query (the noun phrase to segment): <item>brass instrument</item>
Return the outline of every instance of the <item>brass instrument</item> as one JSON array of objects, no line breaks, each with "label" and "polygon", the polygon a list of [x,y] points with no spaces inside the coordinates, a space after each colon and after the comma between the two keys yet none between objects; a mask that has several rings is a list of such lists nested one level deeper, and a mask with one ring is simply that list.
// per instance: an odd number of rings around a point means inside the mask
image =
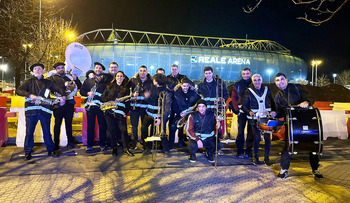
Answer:
[{"label": "brass instrument", "polygon": [[[132,97],[131,101],[132,100],[133,111],[134,110],[136,109],[136,103],[137,97],[135,98],[136,97]],[[139,84],[137,84],[132,95],[134,95],[134,94],[139,92],[140,87]],[[130,88],[130,92],[132,92],[132,88]]]},{"label": "brass instrument", "polygon": [[131,95],[127,95],[129,96],[126,96],[119,98],[117,103],[114,102],[116,101],[112,101],[104,102],[100,107],[103,112],[104,111],[111,109],[118,109],[118,104],[119,103],[128,101],[131,97]]},{"label": "brass instrument", "polygon": [[[87,108],[88,112],[89,111],[91,106],[91,102],[94,96],[91,97],[89,95],[88,98],[86,102],[87,105],[89,105]],[[91,88],[90,92],[93,92],[93,95],[95,95],[95,93],[97,89],[97,85],[95,82],[95,85]]]},{"label": "brass instrument", "polygon": [[31,102],[29,103],[34,103],[36,105],[44,104],[48,105],[52,105],[56,104],[60,102],[60,99],[58,98],[45,98],[40,96],[36,96],[38,97],[34,100],[33,100],[29,98],[28,97],[26,101]]},{"label": "brass instrument", "polygon": [[[66,100],[74,99],[73,98],[77,91],[77,86],[74,81],[73,75],[71,73],[72,70],[68,70],[70,71],[66,72],[66,76],[72,81],[66,81],[71,83],[70,84],[70,85],[66,87],[66,91],[65,89],[66,95]],[[51,77],[52,76],[57,75],[57,74],[56,70],[51,70],[53,71],[48,72],[47,77]],[[57,93],[56,93],[51,96],[57,97],[61,97],[61,95]]]},{"label": "brass instrument", "polygon": [[[165,91],[159,93],[158,102],[158,108],[159,106],[157,113],[158,116],[154,118],[154,124],[152,136],[147,138],[146,139],[147,142],[152,142],[152,161],[155,161],[156,152],[157,148],[157,141],[161,141],[161,138],[167,136],[164,131],[164,120],[165,102],[165,98],[167,94]],[[160,121],[159,123],[157,122]]]},{"label": "brass instrument", "polygon": [[182,112],[184,114],[186,114],[184,116],[180,118],[177,122],[177,128],[181,128],[187,123],[188,117],[189,117],[191,113],[195,112],[195,110],[197,106],[197,104],[195,104],[195,105],[191,107],[191,108],[187,110]]}]

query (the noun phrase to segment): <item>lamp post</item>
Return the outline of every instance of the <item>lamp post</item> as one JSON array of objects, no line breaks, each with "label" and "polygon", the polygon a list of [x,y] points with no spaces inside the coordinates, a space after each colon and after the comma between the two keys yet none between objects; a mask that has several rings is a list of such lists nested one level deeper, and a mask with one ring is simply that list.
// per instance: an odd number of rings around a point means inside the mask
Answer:
[{"label": "lamp post", "polygon": [[8,67],[8,65],[6,64],[1,64],[0,69],[1,67],[2,73],[2,91],[4,91],[4,85],[5,87],[4,82],[4,72],[6,72]]},{"label": "lamp post", "polygon": [[30,42],[29,44],[22,44],[23,47],[25,52],[24,66],[25,74],[25,81],[26,79],[26,74],[27,76],[26,71],[27,71],[26,60],[27,53],[29,52],[29,49],[33,46]]},{"label": "lamp post", "polygon": [[270,80],[270,78],[272,71],[273,70],[269,69],[267,71],[269,75],[269,83],[271,83]]},{"label": "lamp post", "polygon": [[[312,83],[314,87],[316,85],[317,87],[317,66],[321,64],[323,62],[319,60],[312,60]],[[313,74],[314,76],[313,72],[314,72],[313,70],[315,66],[315,85],[313,82]]]},{"label": "lamp post", "polygon": [[333,81],[334,85],[336,80],[337,74],[336,73],[333,74],[334,82]]}]

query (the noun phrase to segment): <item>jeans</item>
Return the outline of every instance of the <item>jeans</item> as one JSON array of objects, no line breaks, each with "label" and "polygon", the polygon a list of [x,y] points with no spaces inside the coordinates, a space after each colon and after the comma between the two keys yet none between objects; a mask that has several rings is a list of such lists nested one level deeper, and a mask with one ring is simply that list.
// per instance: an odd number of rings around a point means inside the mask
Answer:
[{"label": "jeans", "polygon": [[63,118],[64,118],[65,122],[66,132],[68,143],[68,145],[74,145],[74,139],[72,133],[72,123],[74,112],[74,104],[72,103],[66,103],[65,105],[60,107],[56,109],[54,109],[53,114],[55,118],[54,133],[54,138],[55,148],[56,150],[59,149],[60,137],[61,130],[61,126]]},{"label": "jeans", "polygon": [[130,110],[130,120],[132,128],[132,138],[131,136],[132,142],[132,147],[136,147],[136,146],[138,139],[138,130],[139,118],[141,118],[141,123],[142,123],[146,114],[145,110],[133,111],[135,110]]},{"label": "jeans", "polygon": [[95,126],[96,116],[98,120],[99,130],[99,139],[100,139],[99,143],[101,147],[104,147],[106,144],[106,130],[107,126],[103,111],[97,106],[92,106],[91,105],[90,110],[86,111],[87,117],[87,145],[88,147],[92,147],[94,143],[94,139],[95,135],[94,133],[95,129]]},{"label": "jeans", "polygon": [[236,141],[237,152],[237,156],[243,155],[244,153],[251,157],[251,150],[253,146],[253,134],[251,128],[251,127],[248,122],[247,129],[246,148],[246,150],[244,150],[244,141],[245,143],[244,135],[244,131],[246,126],[247,120],[247,115],[243,113],[239,113],[241,114],[238,117],[238,133]]},{"label": "jeans", "polygon": [[55,150],[55,146],[53,141],[52,140],[52,136],[50,132],[50,130],[51,114],[43,113],[38,113],[34,115],[27,115],[26,118],[26,133],[24,145],[24,150],[26,154],[33,153],[34,141],[34,134],[35,128],[39,120],[40,120],[43,132],[43,136],[45,145],[48,152],[52,152]]},{"label": "jeans", "polygon": [[[202,139],[203,147],[207,149],[208,154],[208,158],[211,159],[213,158],[215,151],[215,136],[212,136],[207,138],[203,140]],[[192,158],[196,158],[196,153],[198,149],[198,146],[197,141],[190,139],[189,140],[189,149],[190,155]]]}]

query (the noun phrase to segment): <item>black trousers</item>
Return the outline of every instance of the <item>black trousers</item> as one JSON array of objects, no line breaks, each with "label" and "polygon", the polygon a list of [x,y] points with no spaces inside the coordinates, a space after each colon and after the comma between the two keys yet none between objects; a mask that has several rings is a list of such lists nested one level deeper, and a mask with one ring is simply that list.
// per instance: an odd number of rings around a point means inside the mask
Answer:
[{"label": "black trousers", "polygon": [[74,114],[74,104],[72,103],[66,103],[65,105],[60,107],[56,109],[54,109],[53,113],[55,118],[54,133],[54,138],[55,148],[56,150],[59,149],[60,137],[62,121],[64,118],[65,122],[66,132],[68,143],[68,145],[74,145],[74,139],[72,133],[72,122]]},{"label": "black trousers", "polygon": [[99,139],[100,139],[99,143],[101,147],[104,147],[106,144],[106,130],[107,126],[103,111],[97,106],[92,106],[89,108],[91,109],[86,111],[87,117],[87,145],[88,147],[92,147],[94,143],[94,139],[95,135],[94,133],[95,129],[95,124],[96,118],[97,116],[99,128]]},{"label": "black trousers", "polygon": [[[253,120],[249,119],[249,123],[251,127],[254,139],[253,144],[254,142],[254,157],[257,158],[259,157],[259,147],[261,140],[261,133],[260,129],[256,120]],[[265,147],[265,151],[264,156],[265,160],[270,158],[269,157],[271,147],[271,143],[270,134],[268,133],[264,133]]]},{"label": "black trousers", "polygon": [[[245,139],[244,132],[248,118],[247,120],[247,115],[243,113],[239,113],[241,114],[238,117],[238,133],[236,141],[237,153],[238,157],[239,155],[243,155],[244,153],[250,157],[252,152],[251,152],[253,145],[253,139],[254,139],[251,127],[248,122],[247,129],[247,137],[245,141]],[[246,140],[246,150],[244,150],[244,144]]]},{"label": "black trousers", "polygon": [[131,140],[128,134],[127,133],[127,127],[126,118],[121,117],[123,116],[115,115],[110,113],[106,113],[105,116],[106,121],[107,125],[107,136],[111,142],[111,146],[112,148],[116,148],[118,142],[122,141],[123,145],[123,148],[128,148]]},{"label": "black trousers", "polygon": [[[287,170],[289,169],[290,165],[291,158],[291,154],[289,154],[289,147],[288,138],[286,134],[286,140],[284,146],[282,150],[281,159],[281,168]],[[317,170],[319,166],[320,155],[316,154],[315,156],[312,152],[309,152],[309,162],[312,169],[313,170]]]},{"label": "black trousers", "polygon": [[[207,138],[203,140],[202,139],[203,147],[207,149],[208,154],[208,158],[210,159],[214,158],[215,148],[216,143],[215,138],[215,136],[212,136]],[[189,149],[190,155],[192,158],[196,158],[196,153],[198,149],[198,145],[196,141],[191,139],[189,139]]]}]

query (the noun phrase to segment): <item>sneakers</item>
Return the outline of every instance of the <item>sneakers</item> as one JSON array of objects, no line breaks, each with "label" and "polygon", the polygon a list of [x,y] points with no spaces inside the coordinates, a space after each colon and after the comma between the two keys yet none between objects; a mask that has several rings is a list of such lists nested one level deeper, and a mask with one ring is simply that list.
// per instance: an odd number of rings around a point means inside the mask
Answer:
[{"label": "sneakers", "polygon": [[260,157],[255,157],[253,161],[254,164],[257,165],[263,164],[265,162],[260,161],[259,158]]},{"label": "sneakers", "polygon": [[288,170],[281,169],[281,170],[277,176],[278,177],[282,179],[284,179],[288,177]]},{"label": "sneakers", "polygon": [[313,172],[314,178],[316,180],[318,180],[323,179],[323,175],[319,172],[321,171],[315,170],[311,171]]},{"label": "sneakers", "polygon": [[164,152],[166,157],[167,158],[171,158],[171,154],[170,151],[166,151]]},{"label": "sneakers", "polygon": [[271,166],[272,164],[269,159],[266,159],[265,157],[264,161],[266,166]]},{"label": "sneakers", "polygon": [[213,156],[214,155],[209,155],[207,151],[205,154],[207,158],[210,163],[214,163],[215,162]]},{"label": "sneakers", "polygon": [[243,159],[244,157],[244,155],[242,154],[240,154],[235,156],[237,156],[237,158]]},{"label": "sneakers", "polygon": [[32,156],[31,153],[26,153],[24,157],[25,160],[31,160]]},{"label": "sneakers", "polygon": [[189,159],[191,163],[196,163],[196,157],[192,156],[191,155]]}]

